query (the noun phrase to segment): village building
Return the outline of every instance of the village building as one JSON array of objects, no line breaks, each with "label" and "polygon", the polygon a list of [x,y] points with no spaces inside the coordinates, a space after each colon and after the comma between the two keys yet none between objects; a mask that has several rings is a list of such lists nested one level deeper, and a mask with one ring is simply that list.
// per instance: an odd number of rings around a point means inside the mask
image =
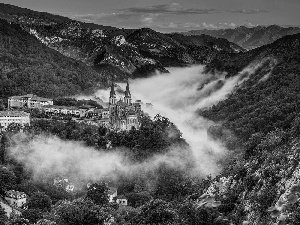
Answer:
[{"label": "village building", "polygon": [[16,190],[11,190],[6,192],[5,200],[8,202],[9,202],[10,205],[15,206],[20,208],[26,204],[26,199],[27,197],[25,193],[24,192],[14,191]]},{"label": "village building", "polygon": [[43,106],[42,109],[46,114],[51,115],[59,116],[60,115],[76,117],[81,118],[79,117],[84,117],[86,114],[87,109],[83,109],[72,106],[64,106],[46,105],[48,106]]},{"label": "village building", "polygon": [[108,192],[109,202],[114,202],[114,198],[117,197],[117,188],[111,187],[110,187],[109,186],[108,190],[107,194]]},{"label": "village building", "polygon": [[19,111],[0,111],[0,129],[6,130],[9,125],[13,123],[20,124],[22,128],[23,127],[26,125],[30,125],[30,114],[25,112]]},{"label": "village building", "polygon": [[18,96],[13,96],[8,98],[8,108],[40,108],[43,106],[53,105],[53,99],[44,98],[31,94],[26,94],[28,95]]},{"label": "village building", "polygon": [[115,199],[116,203],[123,206],[127,206],[128,205],[128,201],[126,197],[122,195],[118,195]]}]

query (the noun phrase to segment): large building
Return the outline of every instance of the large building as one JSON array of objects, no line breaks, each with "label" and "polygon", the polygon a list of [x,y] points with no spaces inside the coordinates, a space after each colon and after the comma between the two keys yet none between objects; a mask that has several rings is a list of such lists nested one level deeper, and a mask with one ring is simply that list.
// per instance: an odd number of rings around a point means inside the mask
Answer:
[{"label": "large building", "polygon": [[43,106],[42,109],[46,114],[53,115],[62,115],[76,117],[83,117],[86,115],[86,111],[88,110],[72,106],[63,106],[45,105],[47,106]]},{"label": "large building", "polygon": [[18,96],[13,96],[8,98],[8,108],[41,108],[42,106],[46,106],[53,105],[53,99],[44,98],[31,94],[26,94],[28,95]]},{"label": "large building", "polygon": [[139,118],[142,112],[141,110],[141,106],[139,102],[135,103],[132,103],[132,100],[128,81],[127,83],[124,100],[122,98],[118,101],[117,101],[113,83],[112,82],[109,100],[110,122],[112,126],[118,129],[125,130],[129,130],[133,128],[134,127],[135,129],[139,129],[140,124],[139,123]]},{"label": "large building", "polygon": [[20,111],[0,111],[0,129],[7,129],[8,126],[13,123],[19,124],[23,127],[25,125],[30,125],[30,115],[31,114]]}]

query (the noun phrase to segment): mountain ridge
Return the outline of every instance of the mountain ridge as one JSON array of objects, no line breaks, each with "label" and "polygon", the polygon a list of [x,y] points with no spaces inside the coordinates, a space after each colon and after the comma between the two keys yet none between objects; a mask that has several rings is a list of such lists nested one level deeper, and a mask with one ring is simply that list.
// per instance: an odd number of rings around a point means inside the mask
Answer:
[{"label": "mountain ridge", "polygon": [[282,27],[278,25],[270,25],[268,26],[264,26],[248,27],[242,26],[232,29],[208,30],[194,30],[182,33],[184,35],[199,35],[203,34],[210,35],[215,37],[224,38],[231,42],[232,42],[248,50],[256,48],[264,45],[269,44],[280,38],[284,36],[293,34],[300,33],[300,27]]},{"label": "mountain ridge", "polygon": [[[202,37],[197,37],[200,41],[192,43],[188,43],[188,41],[182,41],[182,37],[160,33],[148,28],[136,29],[122,29],[93,24],[89,24],[73,20],[60,16],[39,12],[5,4],[1,4],[0,11],[2,17],[8,21],[20,24],[24,30],[35,36],[41,42],[64,55],[83,62],[98,72],[107,74],[111,73],[112,79],[119,80],[125,80],[129,77],[133,78],[147,76],[157,72],[155,71],[167,72],[166,67],[175,66],[187,66],[191,64],[204,64],[223,54],[227,55],[232,54],[242,49],[234,44],[228,44],[228,41],[214,38]],[[149,37],[142,42],[141,37]],[[113,72],[111,71],[116,71],[116,76]]]}]

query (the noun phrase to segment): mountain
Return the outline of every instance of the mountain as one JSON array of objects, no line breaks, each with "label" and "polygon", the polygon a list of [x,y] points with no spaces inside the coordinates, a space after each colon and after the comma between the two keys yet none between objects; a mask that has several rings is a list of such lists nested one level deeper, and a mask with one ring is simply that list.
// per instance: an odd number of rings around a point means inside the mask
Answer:
[{"label": "mountain", "polygon": [[50,49],[24,30],[19,24],[9,23],[5,20],[0,19],[0,85],[1,83],[0,97],[3,98],[13,95],[32,93],[47,97],[54,97],[78,94],[84,92],[92,92],[97,87],[99,88],[105,86],[106,82],[105,76],[98,73],[83,63],[65,56],[54,50]]},{"label": "mountain", "polygon": [[189,37],[185,37],[181,35],[167,35],[152,30],[148,28],[138,29],[121,29],[93,24],[84,23],[60,16],[47,13],[42,13],[5,4],[0,4],[0,15],[5,20],[19,24],[26,31],[37,38],[42,43],[68,57],[81,61],[101,74],[106,74],[116,80],[124,80],[131,76],[133,78],[147,76],[156,72],[154,71],[168,72],[166,67],[175,66],[184,66],[196,63],[207,63],[221,55],[230,55],[242,50],[240,47],[226,40],[205,36]]},{"label": "mountain", "polygon": [[197,30],[189,31],[182,34],[187,36],[196,35],[200,35],[204,34],[219,38],[224,38],[231,42],[232,42],[248,50],[263,46],[264,45],[269,44],[280,38],[284,36],[293,34],[300,33],[300,27],[283,27],[276,25],[269,26],[263,26],[249,27],[241,26],[234,29],[207,30]]}]

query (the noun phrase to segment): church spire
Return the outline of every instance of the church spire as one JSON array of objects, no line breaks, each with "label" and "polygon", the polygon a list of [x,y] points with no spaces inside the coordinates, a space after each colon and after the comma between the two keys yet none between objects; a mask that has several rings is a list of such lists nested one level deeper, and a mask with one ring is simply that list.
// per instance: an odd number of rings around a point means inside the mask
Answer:
[{"label": "church spire", "polygon": [[131,105],[131,95],[129,87],[129,83],[127,79],[127,84],[125,93],[124,102],[129,105]]},{"label": "church spire", "polygon": [[114,88],[114,82],[112,82],[111,86],[110,97],[116,96]]},{"label": "church spire", "polygon": [[114,82],[112,82],[111,87],[110,95],[109,100],[109,104],[111,105],[115,105],[116,101],[116,96],[114,88]]},{"label": "church spire", "polygon": [[130,94],[129,83],[127,79],[127,84],[125,94],[126,99],[127,98],[131,98],[131,92]]}]

